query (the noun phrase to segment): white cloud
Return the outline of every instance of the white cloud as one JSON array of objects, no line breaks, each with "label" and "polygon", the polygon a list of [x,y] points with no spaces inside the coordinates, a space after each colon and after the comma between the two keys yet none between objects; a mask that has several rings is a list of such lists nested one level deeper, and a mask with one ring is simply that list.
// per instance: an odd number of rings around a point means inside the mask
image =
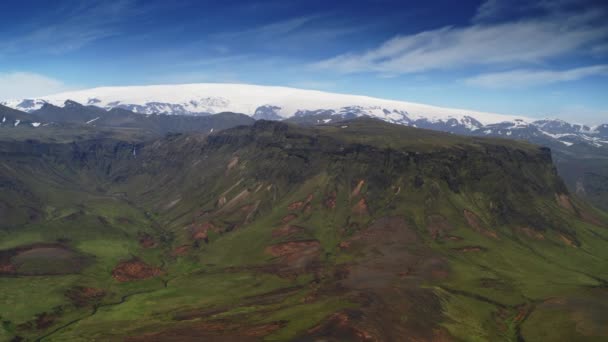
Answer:
[{"label": "white cloud", "polygon": [[466,79],[464,82],[470,85],[489,88],[500,88],[523,87],[534,86],[559,82],[568,81],[574,81],[591,76],[604,75],[608,75],[608,65],[598,65],[565,70],[530,70],[526,69],[484,74],[479,75]]},{"label": "white cloud", "polygon": [[39,74],[26,72],[13,72],[9,73],[0,73],[0,99],[4,100],[15,99],[30,98],[48,95],[65,91],[71,88],[67,85],[59,80],[44,76]]},{"label": "white cloud", "polygon": [[566,14],[562,13],[523,20],[490,24],[479,23],[465,27],[445,27],[409,35],[393,37],[376,48],[362,53],[347,53],[316,63],[317,68],[334,70],[342,73],[373,72],[384,74],[401,74],[453,68],[460,68],[475,65],[508,65],[539,64],[549,59],[574,53],[603,44],[608,38],[608,27],[605,23],[589,25],[605,17],[607,11],[603,9],[593,9]]}]

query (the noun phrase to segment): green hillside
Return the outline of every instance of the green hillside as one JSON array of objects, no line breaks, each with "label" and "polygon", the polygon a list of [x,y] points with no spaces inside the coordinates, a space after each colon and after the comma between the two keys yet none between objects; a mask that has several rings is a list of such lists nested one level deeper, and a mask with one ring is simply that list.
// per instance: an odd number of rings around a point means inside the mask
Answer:
[{"label": "green hillside", "polygon": [[69,127],[55,127],[66,139],[24,138],[14,132],[0,138],[0,340],[85,341],[313,340],[342,341],[593,341],[608,339],[608,216],[571,196],[556,172],[548,149],[517,141],[465,137],[411,128],[364,118],[308,128],[266,120],[210,134],[195,133],[175,134],[151,140],[107,129],[107,133],[81,134],[74,140]]}]

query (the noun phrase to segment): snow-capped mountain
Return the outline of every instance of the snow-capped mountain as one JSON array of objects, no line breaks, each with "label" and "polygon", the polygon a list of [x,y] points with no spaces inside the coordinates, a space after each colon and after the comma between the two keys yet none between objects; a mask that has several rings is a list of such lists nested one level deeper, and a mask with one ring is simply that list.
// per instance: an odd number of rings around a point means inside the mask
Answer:
[{"label": "snow-capped mountain", "polygon": [[86,105],[93,105],[107,109],[116,108],[128,109],[137,113],[146,113],[204,115],[230,111],[263,118],[282,119],[298,115],[306,115],[321,110],[338,114],[347,112],[381,118],[390,121],[404,123],[422,118],[433,121],[446,120],[453,118],[459,120],[467,116],[475,117],[480,123],[487,124],[517,119],[526,119],[521,117],[444,108],[420,104],[380,99],[371,97],[339,94],[283,87],[236,84],[187,84],[181,85],[136,86],[120,87],[104,87],[64,93],[32,99],[6,101],[2,104],[15,109],[31,112],[41,108],[46,103],[62,107],[67,99]]},{"label": "snow-capped mountain", "polygon": [[539,143],[558,142],[567,147],[577,143],[584,143],[597,147],[608,146],[608,125],[590,126],[569,123],[559,120],[539,120],[518,116],[439,107],[422,104],[368,97],[282,87],[239,84],[186,84],[178,85],[129,86],[125,87],[104,87],[64,93],[38,98],[7,101],[1,103],[9,107],[31,113],[40,110],[46,104],[62,107],[74,102],[84,105],[101,107],[107,110],[119,108],[143,114],[206,115],[224,112],[242,113],[259,119],[281,120],[298,118],[300,122],[325,123],[340,119],[366,115],[394,123],[458,134],[496,136],[522,139]]}]

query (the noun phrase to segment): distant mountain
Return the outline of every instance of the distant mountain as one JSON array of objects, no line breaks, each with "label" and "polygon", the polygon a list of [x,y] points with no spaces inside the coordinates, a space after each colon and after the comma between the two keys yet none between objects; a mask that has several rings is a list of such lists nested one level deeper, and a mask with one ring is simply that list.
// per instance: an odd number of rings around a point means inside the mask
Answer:
[{"label": "distant mountain", "polygon": [[86,105],[92,105],[106,109],[121,108],[140,113],[205,115],[223,112],[234,112],[243,113],[259,119],[280,119],[317,114],[321,111],[333,114],[343,114],[350,113],[358,116],[367,115],[395,123],[403,124],[422,119],[433,121],[446,121],[453,118],[464,123],[463,119],[469,115],[484,124],[488,124],[525,118],[521,117],[445,108],[413,103],[380,99],[371,97],[339,94],[283,87],[263,86],[239,84],[187,84],[177,85],[114,87],[105,87],[65,93],[33,99],[5,101],[3,104],[12,108],[30,112],[40,109],[47,103],[62,107],[67,99]]},{"label": "distant mountain", "polygon": [[21,111],[16,110],[2,105],[0,105],[0,127],[17,127],[21,125],[28,125],[34,127],[39,127],[42,123],[34,116],[29,115]]},{"label": "distant mountain", "polygon": [[202,116],[224,112],[243,113],[256,119],[277,120],[289,119],[299,123],[326,123],[341,119],[363,116],[370,116],[389,122],[415,127],[444,131],[457,134],[499,136],[522,139],[539,143],[558,142],[566,147],[581,143],[596,147],[608,147],[608,124],[593,127],[585,125],[568,123],[561,120],[536,120],[525,117],[438,107],[428,105],[360,96],[339,94],[283,87],[263,86],[239,84],[186,84],[180,85],[136,86],[122,87],[104,87],[65,93],[40,98],[6,101],[1,103],[12,108],[29,112],[41,111],[50,104],[59,107],[71,107],[76,102],[91,108],[98,107],[108,110],[121,109],[136,113],[151,114],[173,114]]},{"label": "distant mountain", "polygon": [[[6,101],[4,105],[34,114],[39,122],[66,122],[109,127],[135,127],[162,134],[169,132],[200,131],[232,127],[238,124],[252,124],[252,119],[282,120],[303,125],[327,124],[362,116],[368,116],[403,125],[464,135],[496,137],[523,140],[551,148],[555,156],[555,164],[571,191],[589,199],[598,206],[608,210],[608,128],[608,124],[593,126],[569,123],[561,120],[537,120],[524,117],[446,108],[406,102],[387,100],[363,96],[348,95],[290,88],[236,84],[186,84],[172,85],[118,87],[105,87],[65,93],[34,99]],[[209,115],[223,112],[244,113],[238,117],[234,115],[221,127],[204,119]],[[7,117],[9,124],[14,125],[18,122]],[[168,115],[144,115],[140,114],[172,114]]]}]

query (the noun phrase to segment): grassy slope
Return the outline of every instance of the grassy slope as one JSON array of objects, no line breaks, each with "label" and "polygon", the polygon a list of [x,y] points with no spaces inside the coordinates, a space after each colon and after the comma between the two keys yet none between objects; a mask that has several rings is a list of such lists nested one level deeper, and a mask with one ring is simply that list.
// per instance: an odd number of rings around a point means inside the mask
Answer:
[{"label": "grassy slope", "polygon": [[[420,336],[434,330],[456,339],[481,340],[563,337],[582,339],[606,338],[600,314],[607,314],[605,306],[586,307],[580,301],[605,298],[605,288],[608,232],[558,204],[554,193],[565,191],[544,156],[536,147],[522,143],[466,138],[360,120],[308,130],[263,123],[210,137],[176,136],[145,145],[136,157],[129,148],[98,147],[102,151],[113,151],[114,164],[108,172],[104,162],[44,159],[34,168],[21,157],[6,159],[4,173],[26,185],[43,215],[33,223],[14,218],[16,224],[2,230],[0,250],[36,242],[70,239],[68,244],[80,252],[96,256],[94,263],[77,275],[1,278],[3,337],[19,335],[29,338],[46,336],[46,340],[110,339],[180,326],[188,327],[220,318],[246,326],[286,320],[285,326],[269,335],[269,339],[286,339],[301,335],[334,312],[358,307],[363,316],[359,324],[373,333],[378,324],[394,330],[401,324]],[[439,258],[449,264],[448,276],[431,277],[415,265],[405,278],[387,277],[390,288],[412,293],[420,289],[439,301],[441,318],[427,327],[423,321],[431,314],[414,308],[380,316],[390,322],[371,324],[371,309],[357,299],[355,294],[380,295],[386,290],[351,287],[338,292],[331,290],[342,281],[333,275],[341,266],[354,268],[374,256],[363,249],[340,248],[339,243],[355,237],[375,220],[390,216],[403,217],[420,241],[403,247],[406,252],[420,257],[420,264]],[[319,271],[297,273],[286,276],[259,267],[278,263],[264,248],[282,241],[317,239],[321,246]],[[135,256],[166,271],[160,278],[118,284],[109,274],[116,263]],[[300,211],[292,224],[304,228],[293,237],[273,238],[272,233],[290,211],[288,205],[312,195],[311,212]],[[74,307],[64,293],[75,284],[104,289],[108,295],[93,307]],[[431,215],[442,215],[451,225],[444,234],[462,239],[434,239],[428,230]],[[189,228],[211,221],[219,230],[209,234],[210,243],[194,243]],[[51,327],[38,329],[22,325],[43,312],[60,312]],[[152,235],[159,244],[155,249],[142,249],[136,239],[142,231]],[[181,312],[216,310],[189,321],[175,321]],[[476,213],[484,230],[472,227],[463,214],[464,208]],[[258,295],[285,288],[294,288],[286,295],[263,300]],[[367,214],[353,214],[353,208],[362,197],[368,204]],[[390,300],[407,306],[413,295],[391,295]],[[170,252],[181,245],[192,246],[186,255],[175,257]],[[79,183],[73,191],[59,175],[66,175]],[[327,207],[325,200],[335,192],[336,208]],[[461,252],[462,247],[479,247],[479,252]],[[360,180],[365,180],[359,194],[352,195]],[[228,203],[218,210],[217,201],[224,196]],[[577,242],[577,248],[564,242],[564,236]],[[591,211],[582,204],[574,203],[578,211]],[[558,298],[565,303],[557,305],[547,301]],[[390,270],[395,273],[409,272],[409,268]],[[247,189],[249,194],[231,202]],[[529,236],[521,228],[540,234]],[[602,213],[594,214],[607,223]],[[258,208],[248,215],[252,205]]]}]

